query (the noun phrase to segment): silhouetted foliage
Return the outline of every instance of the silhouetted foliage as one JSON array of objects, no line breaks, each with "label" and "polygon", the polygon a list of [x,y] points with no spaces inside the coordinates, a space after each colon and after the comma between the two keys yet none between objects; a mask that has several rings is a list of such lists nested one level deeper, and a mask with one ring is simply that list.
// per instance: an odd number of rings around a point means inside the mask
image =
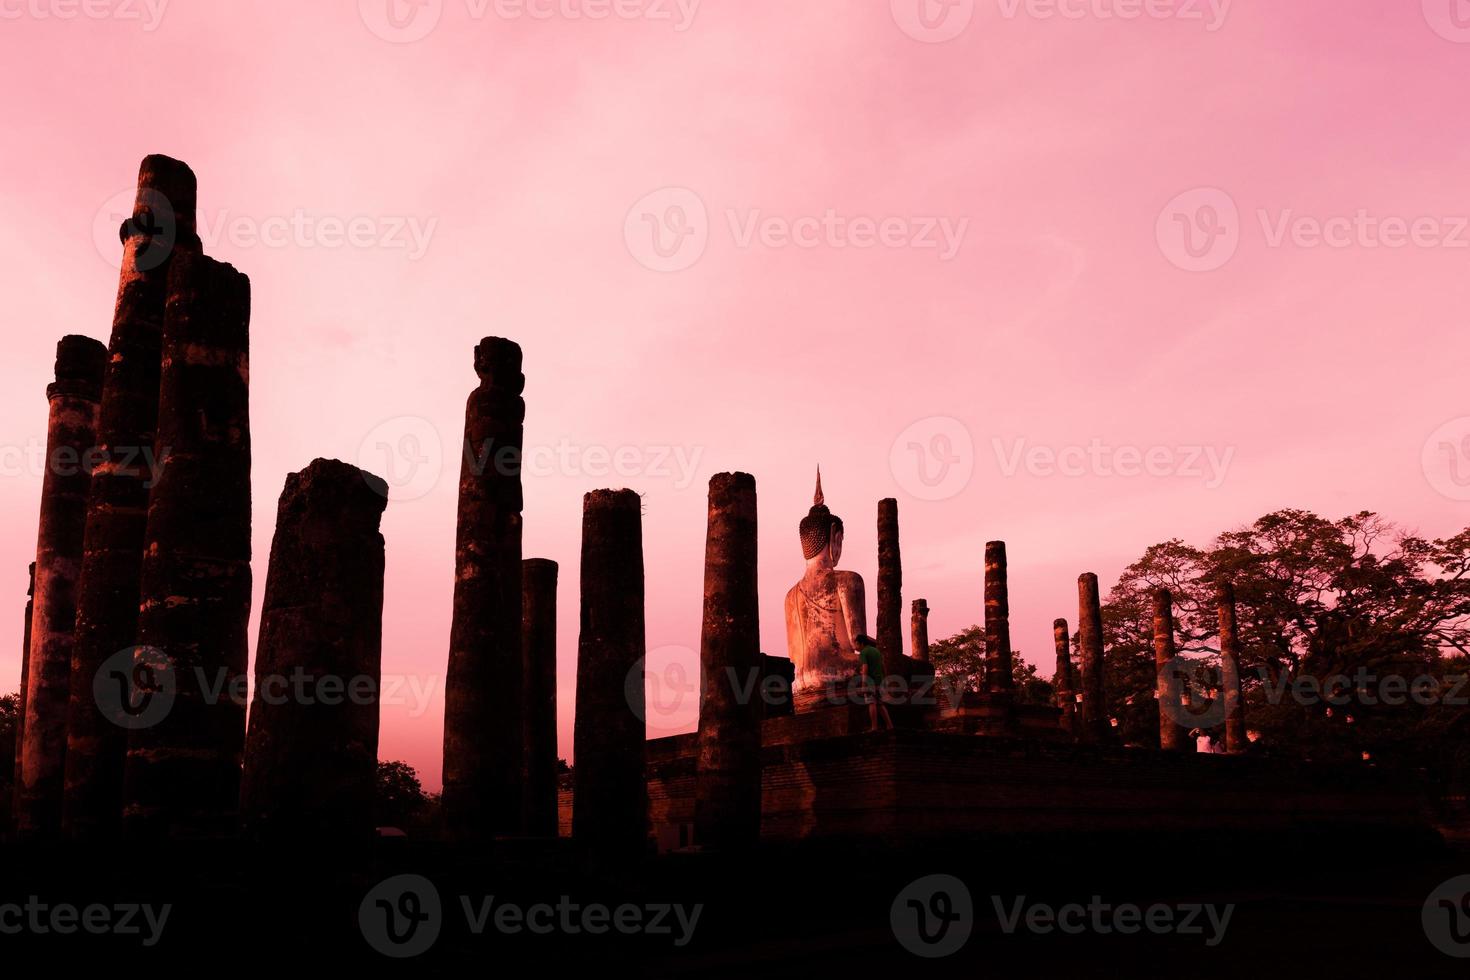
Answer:
[{"label": "silhouetted foliage", "polygon": [[[985,631],[982,625],[973,625],[953,636],[930,643],[929,655],[937,676],[947,679],[968,691],[977,692],[983,690],[985,669]],[[1018,651],[1013,651],[1012,669],[1016,703],[1025,704],[1052,704],[1053,685],[1039,676],[1036,667],[1023,661]]]},{"label": "silhouetted foliage", "polygon": [[421,825],[434,798],[424,792],[416,769],[403,761],[380,761],[377,765],[374,820],[377,826],[407,829]]},{"label": "silhouetted foliage", "polygon": [[[1189,692],[1192,710],[1204,710],[1218,694],[1218,627],[1213,588],[1223,578],[1234,582],[1239,623],[1242,684],[1248,707],[1248,727],[1266,750],[1316,759],[1419,767],[1432,758],[1460,758],[1440,741],[1466,731],[1470,685],[1455,687],[1466,673],[1470,626],[1470,528],[1448,539],[1426,540],[1366,511],[1333,522],[1306,511],[1289,509],[1268,514],[1246,527],[1220,534],[1209,548],[1199,549],[1176,540],[1154,545],[1124,571],[1103,608],[1109,706],[1128,744],[1156,744],[1158,729],[1152,639],[1152,591],[1161,586],[1173,591],[1179,654],[1198,663]],[[1421,696],[1403,696],[1403,704],[1385,704],[1403,686],[1406,693],[1417,682]],[[1317,692],[1326,683],[1331,700]]]}]

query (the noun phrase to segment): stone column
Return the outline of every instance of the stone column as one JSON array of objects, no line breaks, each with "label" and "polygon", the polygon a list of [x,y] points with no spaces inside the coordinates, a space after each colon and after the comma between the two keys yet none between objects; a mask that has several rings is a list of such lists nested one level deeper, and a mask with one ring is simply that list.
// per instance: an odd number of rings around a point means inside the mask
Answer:
[{"label": "stone column", "polygon": [[137,632],[141,571],[158,404],[163,320],[168,269],[174,255],[200,250],[194,227],[196,188],[195,176],[184,163],[161,156],[148,156],[141,165],[134,215],[122,224],[123,258],[97,429],[97,460],[89,490],[83,560],[77,590],[77,612],[68,704],[63,830],[74,838],[111,837],[117,830],[121,813],[123,768],[128,734],[94,698],[94,680],[106,663],[110,681],[125,683]]},{"label": "stone column", "polygon": [[1061,711],[1060,724],[1066,732],[1076,734],[1076,711],[1075,686],[1070,650],[1070,633],[1066,618],[1059,618],[1054,621],[1054,642],[1056,657],[1056,670],[1054,678],[1055,697],[1056,703]]},{"label": "stone column", "polygon": [[642,671],[645,654],[644,587],[640,495],[630,490],[598,490],[584,496],[581,560],[581,608],[574,736],[574,791],[573,836],[595,859],[615,861],[639,856],[645,850],[648,833],[645,763],[646,706]]},{"label": "stone column", "polygon": [[27,837],[55,837],[61,830],[69,689],[77,605],[77,582],[81,569],[90,475],[107,348],[98,341],[80,336],[65,336],[57,345],[54,382],[48,388],[49,416],[36,557],[32,582],[34,611],[28,623],[29,635],[21,716],[16,824],[18,833]]},{"label": "stone column", "polygon": [[901,612],[902,571],[899,538],[898,503],[896,499],[888,498],[879,501],[877,521],[878,561],[877,637],[884,660],[885,673],[891,676],[907,676],[907,659],[903,654]]},{"label": "stone column", "polygon": [[169,713],[155,724],[130,730],[124,780],[124,831],[133,837],[225,836],[238,831],[239,784],[245,737],[245,688],[251,596],[251,451],[249,405],[250,280],[230,266],[196,253],[182,253],[171,263],[164,333],[156,457],[157,475],[150,497],[142,572],[139,642],[173,674],[174,694]]},{"label": "stone column", "polygon": [[1158,700],[1161,748],[1165,751],[1183,752],[1192,750],[1186,731],[1179,723],[1183,711],[1175,661],[1177,654],[1176,649],[1172,608],[1172,596],[1169,590],[1160,588],[1154,591],[1153,636],[1157,674],[1156,691]]},{"label": "stone column", "polygon": [[558,833],[557,647],[556,635],[558,564],[546,559],[526,559],[522,566],[522,646],[524,658],[526,721],[526,804],[525,833],[539,837],[556,837]]},{"label": "stone column", "polygon": [[1239,644],[1235,594],[1232,582],[1224,581],[1217,585],[1217,600],[1221,654],[1222,690],[1226,712],[1225,717],[1225,744],[1227,753],[1236,754],[1246,752],[1248,744],[1245,723],[1245,707],[1240,684]]},{"label": "stone column", "polygon": [[29,665],[29,652],[31,641],[35,576],[35,562],[29,565],[28,597],[24,612],[23,642],[20,657],[22,666],[15,734],[11,804],[11,827],[18,825],[22,782],[22,756],[25,722],[25,707],[27,700]]},{"label": "stone column", "polygon": [[1097,575],[1085,572],[1078,580],[1079,604],[1079,643],[1081,666],[1081,731],[1086,740],[1099,744],[1112,742],[1112,735],[1106,700],[1104,676],[1105,668],[1099,585]]},{"label": "stone column", "polygon": [[301,846],[361,844],[371,840],[378,741],[384,562],[384,544],[378,525],[387,502],[387,484],[379,478],[339,461],[319,459],[288,477],[280,498],[265,587],[241,793],[242,816],[249,836]]},{"label": "stone column", "polygon": [[1007,559],[1004,542],[994,541],[986,544],[984,595],[986,645],[985,656],[986,667],[985,676],[987,690],[993,698],[1006,702],[1011,700],[1014,684],[1009,626]]},{"label": "stone column", "polygon": [[443,805],[448,833],[458,840],[473,840],[523,833],[525,734],[521,623],[522,583],[522,494],[520,468],[524,416],[522,354],[515,342],[493,337],[483,339],[475,349],[474,365],[481,382],[468,398],[459,490],[455,584],[445,702]]},{"label": "stone column", "polygon": [[758,844],[761,824],[761,678],[763,663],[759,640],[756,482],[750,474],[721,472],[710,480],[701,641],[701,693],[696,774],[695,842],[703,847],[727,851],[746,850]]},{"label": "stone column", "polygon": [[912,657],[917,661],[928,663],[929,659],[929,645],[927,623],[929,608],[926,599],[913,599],[911,611],[911,635]]}]

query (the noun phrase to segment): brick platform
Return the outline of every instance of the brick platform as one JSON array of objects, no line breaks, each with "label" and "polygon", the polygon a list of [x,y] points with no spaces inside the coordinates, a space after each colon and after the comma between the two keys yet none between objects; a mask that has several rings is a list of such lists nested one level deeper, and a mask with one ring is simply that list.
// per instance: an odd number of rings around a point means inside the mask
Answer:
[{"label": "brick platform", "polygon": [[[1428,827],[1415,788],[1368,767],[1345,769],[1267,758],[1097,748],[1036,740],[979,736],[958,731],[903,729],[869,733],[866,709],[856,706],[769,719],[764,724],[762,841],[768,843],[853,839],[950,840],[999,834],[1201,832],[1279,833],[1365,829],[1416,832]],[[661,852],[693,844],[694,734],[652,740],[646,744],[650,827]],[[562,833],[568,832],[573,798],[568,780],[560,795]]]}]

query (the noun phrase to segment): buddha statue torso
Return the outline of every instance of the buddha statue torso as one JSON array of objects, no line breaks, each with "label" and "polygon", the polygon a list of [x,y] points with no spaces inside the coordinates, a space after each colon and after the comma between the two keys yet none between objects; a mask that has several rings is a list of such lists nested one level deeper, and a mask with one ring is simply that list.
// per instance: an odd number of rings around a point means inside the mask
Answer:
[{"label": "buddha statue torso", "polygon": [[825,688],[833,684],[845,684],[857,670],[856,636],[866,633],[865,592],[863,580],[857,573],[836,568],[842,552],[843,523],[824,506],[819,474],[814,505],[799,527],[807,570],[786,596],[785,609],[789,655],[795,667],[794,700],[797,710],[806,710],[819,704]]}]

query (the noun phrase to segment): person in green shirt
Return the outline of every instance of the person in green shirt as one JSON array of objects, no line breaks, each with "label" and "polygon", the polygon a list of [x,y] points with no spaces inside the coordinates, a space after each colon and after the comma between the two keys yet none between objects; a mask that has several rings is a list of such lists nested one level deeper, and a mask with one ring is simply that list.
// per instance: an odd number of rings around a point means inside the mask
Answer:
[{"label": "person in green shirt", "polygon": [[880,714],[885,726],[890,730],[894,727],[886,705],[882,700],[881,687],[884,677],[883,658],[875,639],[865,634],[861,634],[855,639],[858,646],[860,688],[868,702],[872,730],[879,730],[879,722]]}]

